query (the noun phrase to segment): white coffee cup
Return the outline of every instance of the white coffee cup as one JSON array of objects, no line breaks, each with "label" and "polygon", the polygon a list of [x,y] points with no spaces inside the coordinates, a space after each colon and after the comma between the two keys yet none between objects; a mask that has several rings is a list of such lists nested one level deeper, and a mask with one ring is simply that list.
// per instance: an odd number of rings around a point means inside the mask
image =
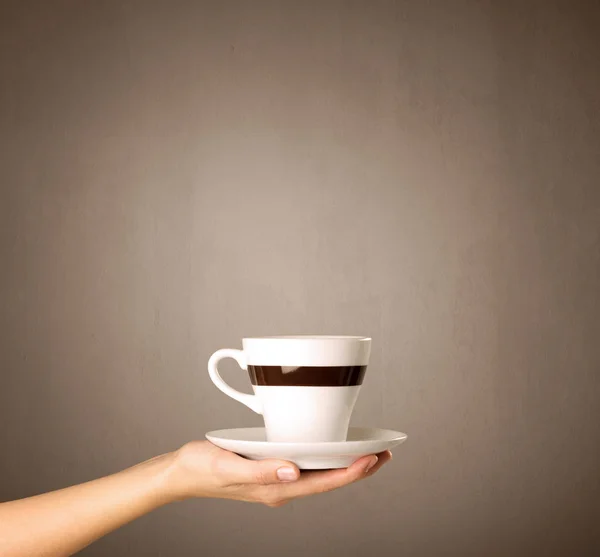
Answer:
[{"label": "white coffee cup", "polygon": [[[314,442],[345,441],[351,416],[360,390],[369,360],[371,345],[371,338],[356,336],[281,336],[243,338],[243,350],[223,349],[216,351],[208,361],[208,370],[212,381],[222,392],[264,416],[267,441],[280,442]],[[234,358],[241,368],[249,372],[254,394],[246,394],[231,388],[220,375],[216,364],[223,358]]]}]

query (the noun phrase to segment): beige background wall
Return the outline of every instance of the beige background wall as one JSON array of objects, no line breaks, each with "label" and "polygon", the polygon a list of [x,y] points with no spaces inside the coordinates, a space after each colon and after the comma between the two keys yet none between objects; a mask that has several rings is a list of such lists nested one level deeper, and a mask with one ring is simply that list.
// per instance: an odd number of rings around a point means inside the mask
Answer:
[{"label": "beige background wall", "polygon": [[[600,9],[596,2],[442,1],[424,2],[3,2],[0,14],[0,500],[26,496],[106,474],[179,445],[211,429],[259,424],[259,418],[215,390],[205,372],[207,356],[218,347],[239,347],[242,335],[310,333],[369,334],[375,340],[372,362],[353,423],[406,430],[410,440],[396,451],[394,462],[366,483],[276,510],[232,502],[194,501],[166,508],[116,532],[82,553],[88,556],[380,555],[435,556],[599,555],[600,392]],[[246,386],[246,379],[232,364],[224,370],[237,387]]]}]

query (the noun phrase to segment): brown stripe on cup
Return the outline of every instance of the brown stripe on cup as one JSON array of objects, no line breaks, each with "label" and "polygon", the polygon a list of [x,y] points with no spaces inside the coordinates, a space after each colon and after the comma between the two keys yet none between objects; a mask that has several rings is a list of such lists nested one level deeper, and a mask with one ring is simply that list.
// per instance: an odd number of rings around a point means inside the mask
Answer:
[{"label": "brown stripe on cup", "polygon": [[367,366],[342,366],[308,367],[262,366],[248,365],[249,376],[252,384],[259,386],[292,386],[339,387],[362,385]]}]

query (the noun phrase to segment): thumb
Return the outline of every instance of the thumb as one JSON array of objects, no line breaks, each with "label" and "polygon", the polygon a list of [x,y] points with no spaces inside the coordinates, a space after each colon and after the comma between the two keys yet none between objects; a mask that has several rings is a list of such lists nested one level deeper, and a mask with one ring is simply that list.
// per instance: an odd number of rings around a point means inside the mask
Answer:
[{"label": "thumb", "polygon": [[296,480],[300,477],[300,473],[298,467],[294,464],[290,462],[280,460],[266,459],[268,460],[254,461],[250,471],[251,475],[246,482],[262,485],[267,485],[285,482],[292,482]]}]

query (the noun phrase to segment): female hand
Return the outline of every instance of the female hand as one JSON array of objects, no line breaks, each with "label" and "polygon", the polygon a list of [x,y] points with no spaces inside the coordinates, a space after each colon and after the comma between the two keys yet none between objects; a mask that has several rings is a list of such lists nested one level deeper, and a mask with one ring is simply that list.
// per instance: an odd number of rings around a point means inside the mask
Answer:
[{"label": "female hand", "polygon": [[198,441],[187,444],[177,451],[159,456],[112,475],[82,484],[16,501],[0,503],[0,554],[4,557],[26,557],[43,554],[48,557],[62,557],[71,555],[107,533],[165,504],[192,497],[220,498],[262,503],[272,507],[278,507],[293,499],[336,489],[372,475],[392,457],[389,451],[361,458],[347,469],[300,472],[296,466],[286,461],[274,460],[251,461],[221,449],[206,441]]},{"label": "female hand", "polygon": [[293,499],[309,495],[331,491],[373,475],[392,458],[389,450],[379,454],[362,457],[347,469],[320,471],[305,471],[301,473],[295,465],[286,461],[272,459],[259,461],[247,460],[235,454],[219,448],[207,441],[196,441],[185,445],[175,453],[167,488],[175,500],[190,497],[212,497],[262,503],[272,507],[278,507]]}]

